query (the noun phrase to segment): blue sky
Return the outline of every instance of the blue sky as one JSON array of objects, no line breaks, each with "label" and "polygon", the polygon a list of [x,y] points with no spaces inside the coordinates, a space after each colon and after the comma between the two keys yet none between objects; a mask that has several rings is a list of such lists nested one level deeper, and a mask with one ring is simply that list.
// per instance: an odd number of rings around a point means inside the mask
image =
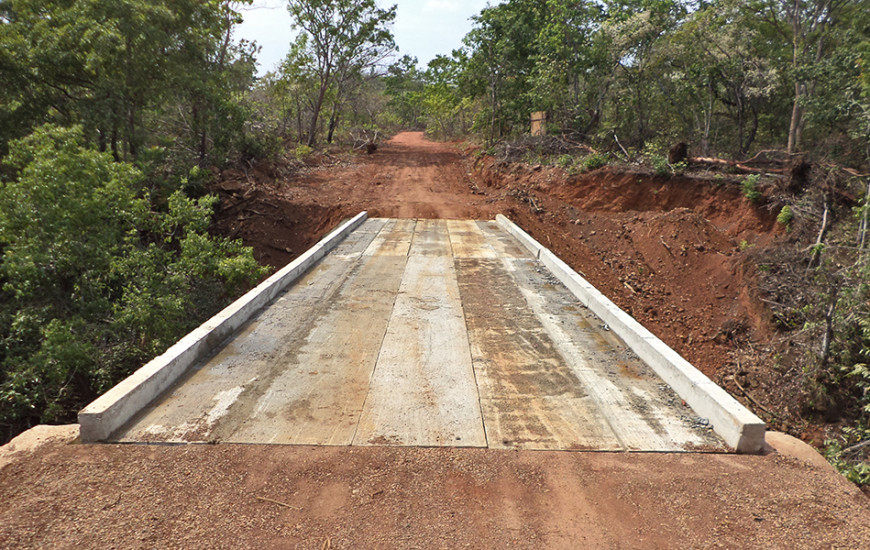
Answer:
[{"label": "blue sky", "polygon": [[[439,54],[449,55],[452,50],[460,47],[462,39],[471,28],[470,17],[480,12],[487,4],[489,0],[395,0],[391,3],[379,0],[378,4],[383,7],[397,3],[397,16],[392,30],[401,55],[408,54],[417,57],[422,66]],[[254,0],[253,6],[243,6],[240,10],[245,20],[236,31],[236,39],[243,38],[257,42],[262,48],[259,58],[259,75],[272,70],[285,56],[293,36],[290,17],[284,0]],[[499,3],[495,0],[490,0],[491,5]]]}]

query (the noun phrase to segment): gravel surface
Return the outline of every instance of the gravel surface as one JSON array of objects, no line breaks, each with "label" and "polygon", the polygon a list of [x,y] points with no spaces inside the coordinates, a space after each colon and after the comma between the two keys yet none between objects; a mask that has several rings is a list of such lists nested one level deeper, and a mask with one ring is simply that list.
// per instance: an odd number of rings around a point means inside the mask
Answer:
[{"label": "gravel surface", "polygon": [[831,470],[777,454],[750,456],[718,454],[598,453],[446,448],[264,446],[249,445],[71,445],[56,441],[23,453],[0,471],[0,548],[298,548],[303,549],[402,548],[406,549],[475,548],[870,548],[870,504],[863,493]]}]

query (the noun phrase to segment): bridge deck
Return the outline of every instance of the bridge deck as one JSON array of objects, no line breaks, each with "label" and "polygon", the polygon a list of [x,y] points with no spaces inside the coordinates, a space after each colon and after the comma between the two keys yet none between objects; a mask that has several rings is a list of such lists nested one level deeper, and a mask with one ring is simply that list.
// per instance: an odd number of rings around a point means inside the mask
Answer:
[{"label": "bridge deck", "polygon": [[545,269],[493,222],[469,221],[369,219],[207,360],[202,362],[111,438],[123,442],[219,442],[351,445],[486,446],[494,448],[628,450],[664,451],[726,448],[659,378]]}]

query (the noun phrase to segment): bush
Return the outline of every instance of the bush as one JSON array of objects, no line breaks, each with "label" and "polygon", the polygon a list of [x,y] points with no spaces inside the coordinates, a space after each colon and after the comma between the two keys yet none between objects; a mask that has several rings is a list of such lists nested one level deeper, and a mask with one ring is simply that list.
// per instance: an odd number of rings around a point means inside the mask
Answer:
[{"label": "bush", "polygon": [[207,231],[216,198],[207,196],[194,201],[177,190],[159,211],[152,205],[142,173],[131,164],[114,162],[111,155],[84,148],[80,130],[45,126],[28,137],[11,144],[9,158],[19,177],[0,186],[0,284],[0,423],[10,436],[34,423],[72,420],[77,410],[220,309],[228,300],[267,273],[240,242],[211,237]]},{"label": "bush", "polygon": [[824,453],[829,462],[849,480],[858,485],[870,485],[870,462],[865,458],[868,454],[867,448],[858,448],[850,452],[845,452],[851,445],[870,440],[870,428],[863,426],[843,427],[841,439],[827,440]]},{"label": "bush", "polygon": [[758,202],[762,196],[761,192],[757,190],[757,185],[761,175],[753,174],[748,176],[742,181],[741,185],[744,196],[751,202]]},{"label": "bush", "polygon": [[256,132],[252,130],[246,130],[242,135],[238,144],[239,153],[241,161],[247,163],[262,159],[275,160],[283,149],[283,140],[279,135],[269,132]]},{"label": "bush", "polygon": [[556,164],[561,168],[567,171],[569,171],[573,168],[575,160],[573,156],[569,154],[565,154],[560,156],[557,160]]},{"label": "bush", "polygon": [[609,160],[607,154],[598,153],[594,153],[584,158],[582,165],[582,171],[586,172],[594,170],[602,167],[608,164]]},{"label": "bush", "polygon": [[304,144],[300,144],[295,148],[293,152],[293,156],[298,160],[302,160],[313,152],[312,147]]},{"label": "bush", "polygon": [[652,165],[655,175],[660,176],[670,176],[672,172],[671,173],[671,168],[666,157],[662,155],[658,154],[653,154],[649,156],[649,158]]},{"label": "bush", "polygon": [[788,229],[790,228],[790,224],[793,218],[793,214],[792,210],[789,205],[784,205],[780,211],[777,217],[777,222],[784,226]]}]

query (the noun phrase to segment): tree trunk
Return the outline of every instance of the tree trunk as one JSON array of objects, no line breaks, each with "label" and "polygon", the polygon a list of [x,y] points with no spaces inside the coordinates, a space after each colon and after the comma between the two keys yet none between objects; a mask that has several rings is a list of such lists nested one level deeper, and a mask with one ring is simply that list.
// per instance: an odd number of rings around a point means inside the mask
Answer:
[{"label": "tree trunk", "polygon": [[755,139],[757,135],[758,127],[758,110],[755,106],[751,106],[752,118],[752,124],[748,135],[745,140],[741,145],[741,155],[747,155],[749,151],[751,146]]},{"label": "tree trunk", "polygon": [[801,89],[800,83],[796,82],[795,85],[795,94],[789,130],[787,149],[787,153],[791,154],[795,153],[799,146],[801,120],[802,116],[802,110],[800,105]]},{"label": "tree trunk", "polygon": [[743,146],[745,126],[744,113],[744,107],[740,93],[735,93],[738,121],[738,152],[741,156],[743,153]]},{"label": "tree trunk", "polygon": [[303,129],[302,104],[299,97],[298,93],[294,95],[296,107],[296,123],[297,141],[301,143],[303,138]]},{"label": "tree trunk", "polygon": [[701,144],[702,156],[709,156],[710,135],[712,124],[714,105],[714,94],[712,90],[712,85],[709,86],[708,101],[704,114],[704,123]]},{"label": "tree trunk", "polygon": [[104,130],[98,126],[97,131],[97,135],[98,149],[101,153],[105,153],[107,149],[106,135]]},{"label": "tree trunk", "polygon": [[870,223],[870,204],[870,178],[868,178],[868,183],[865,195],[864,207],[861,220],[859,227],[858,242],[858,248],[863,251],[867,243],[868,222]]},{"label": "tree trunk", "polygon": [[807,269],[807,275],[815,265],[821,254],[821,246],[824,240],[825,234],[828,228],[829,202],[829,197],[825,194],[824,205],[824,209],[819,233],[815,244],[813,247],[813,251]]},{"label": "tree trunk", "polygon": [[334,102],[332,108],[330,118],[328,126],[327,139],[327,143],[331,144],[333,140],[333,136],[338,120],[338,113],[337,102]]},{"label": "tree trunk", "polygon": [[490,145],[494,142],[495,131],[496,111],[497,105],[496,107],[497,97],[495,81],[494,78],[491,82],[491,120],[489,141]]},{"label": "tree trunk", "polygon": [[328,87],[326,81],[322,81],[317,100],[313,108],[311,116],[311,121],[309,127],[309,133],[307,141],[307,145],[310,147],[314,145],[317,131],[319,115],[325,99],[325,95]]},{"label": "tree trunk", "polygon": [[129,106],[128,119],[128,130],[129,134],[128,139],[128,149],[131,159],[136,159],[138,152],[138,146],[136,142],[136,119],[135,110],[131,100],[131,105]]},{"label": "tree trunk", "polygon": [[834,294],[825,315],[825,327],[826,327],[823,339],[822,348],[820,355],[820,359],[822,367],[825,367],[828,363],[830,356],[830,350],[834,332],[833,327],[833,319],[837,301],[837,293],[834,289]]},{"label": "tree trunk", "polygon": [[111,150],[113,158],[116,162],[120,162],[121,159],[119,154],[118,147],[118,135],[117,122],[113,119],[116,117],[113,117],[112,130],[110,144],[111,142]]}]

